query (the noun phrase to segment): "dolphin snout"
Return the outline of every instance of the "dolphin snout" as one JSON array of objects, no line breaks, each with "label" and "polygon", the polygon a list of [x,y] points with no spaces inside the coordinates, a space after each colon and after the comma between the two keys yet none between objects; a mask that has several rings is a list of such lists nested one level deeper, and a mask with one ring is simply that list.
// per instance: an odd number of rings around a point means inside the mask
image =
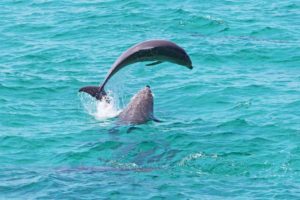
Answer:
[{"label": "dolphin snout", "polygon": [[144,94],[151,94],[152,96],[152,92],[149,85],[145,85],[147,86],[142,90],[146,93]]}]

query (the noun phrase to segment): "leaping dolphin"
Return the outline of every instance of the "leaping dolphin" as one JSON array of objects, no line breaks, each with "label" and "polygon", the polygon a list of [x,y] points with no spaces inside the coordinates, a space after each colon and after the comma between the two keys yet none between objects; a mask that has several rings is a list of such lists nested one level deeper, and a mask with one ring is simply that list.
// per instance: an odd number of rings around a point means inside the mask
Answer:
[{"label": "leaping dolphin", "polygon": [[97,100],[101,100],[106,94],[104,87],[111,77],[115,74],[121,69],[126,66],[137,62],[154,61],[146,66],[161,64],[160,63],[164,62],[169,62],[184,66],[190,69],[193,69],[192,63],[190,58],[183,48],[172,42],[164,40],[150,40],[138,44],[133,46],[124,52],[114,63],[110,69],[103,82],[100,86],[87,86],[80,89],[79,92],[85,92],[96,98]]}]

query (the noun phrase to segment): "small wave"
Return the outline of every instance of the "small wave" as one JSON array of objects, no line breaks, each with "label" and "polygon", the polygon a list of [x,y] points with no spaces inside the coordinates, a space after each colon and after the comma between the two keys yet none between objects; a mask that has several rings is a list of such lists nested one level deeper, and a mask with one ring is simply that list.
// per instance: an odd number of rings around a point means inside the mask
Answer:
[{"label": "small wave", "polygon": [[231,107],[232,110],[239,109],[247,109],[251,107],[252,105],[252,99],[244,101],[243,101],[236,103],[232,109]]},{"label": "small wave", "polygon": [[285,108],[299,108],[300,106],[300,100],[296,100],[296,101],[291,102],[286,105],[285,104]]},{"label": "small wave", "polygon": [[252,31],[249,35],[251,36],[258,37],[263,37],[273,40],[282,40],[283,38],[282,36],[284,35],[285,38],[291,38],[289,37],[293,34],[292,33],[283,27],[273,27],[268,26],[264,27],[258,28],[257,29]]},{"label": "small wave", "polygon": [[236,119],[229,121],[224,122],[219,125],[218,124],[218,128],[231,127],[246,127],[251,125],[244,119],[236,118],[238,119]]},{"label": "small wave", "polygon": [[191,161],[202,157],[205,157],[205,154],[200,152],[198,153],[194,153],[190,154],[182,159],[179,163],[179,166],[184,166]]}]

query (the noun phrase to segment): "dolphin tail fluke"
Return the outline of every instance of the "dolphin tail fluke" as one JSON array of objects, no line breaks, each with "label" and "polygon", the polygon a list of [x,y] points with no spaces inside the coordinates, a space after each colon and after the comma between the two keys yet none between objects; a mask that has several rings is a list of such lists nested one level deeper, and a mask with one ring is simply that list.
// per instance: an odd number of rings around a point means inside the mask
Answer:
[{"label": "dolphin tail fluke", "polygon": [[[98,86],[85,86],[87,87],[83,87],[79,89],[79,92],[84,92],[89,94],[93,97],[94,97],[98,100],[103,100],[101,99],[107,96],[107,95],[105,91]],[[107,99],[106,97],[105,99]]]}]

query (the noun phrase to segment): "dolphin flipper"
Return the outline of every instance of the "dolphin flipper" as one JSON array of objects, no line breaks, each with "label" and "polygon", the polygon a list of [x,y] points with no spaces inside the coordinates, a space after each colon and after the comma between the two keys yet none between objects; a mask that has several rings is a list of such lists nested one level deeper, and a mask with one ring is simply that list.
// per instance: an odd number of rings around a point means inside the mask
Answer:
[{"label": "dolphin flipper", "polygon": [[155,122],[159,122],[158,123],[164,122],[154,117],[150,118]]},{"label": "dolphin flipper", "polygon": [[155,62],[147,64],[145,65],[147,66],[151,66],[160,64],[164,61],[155,61]]}]

